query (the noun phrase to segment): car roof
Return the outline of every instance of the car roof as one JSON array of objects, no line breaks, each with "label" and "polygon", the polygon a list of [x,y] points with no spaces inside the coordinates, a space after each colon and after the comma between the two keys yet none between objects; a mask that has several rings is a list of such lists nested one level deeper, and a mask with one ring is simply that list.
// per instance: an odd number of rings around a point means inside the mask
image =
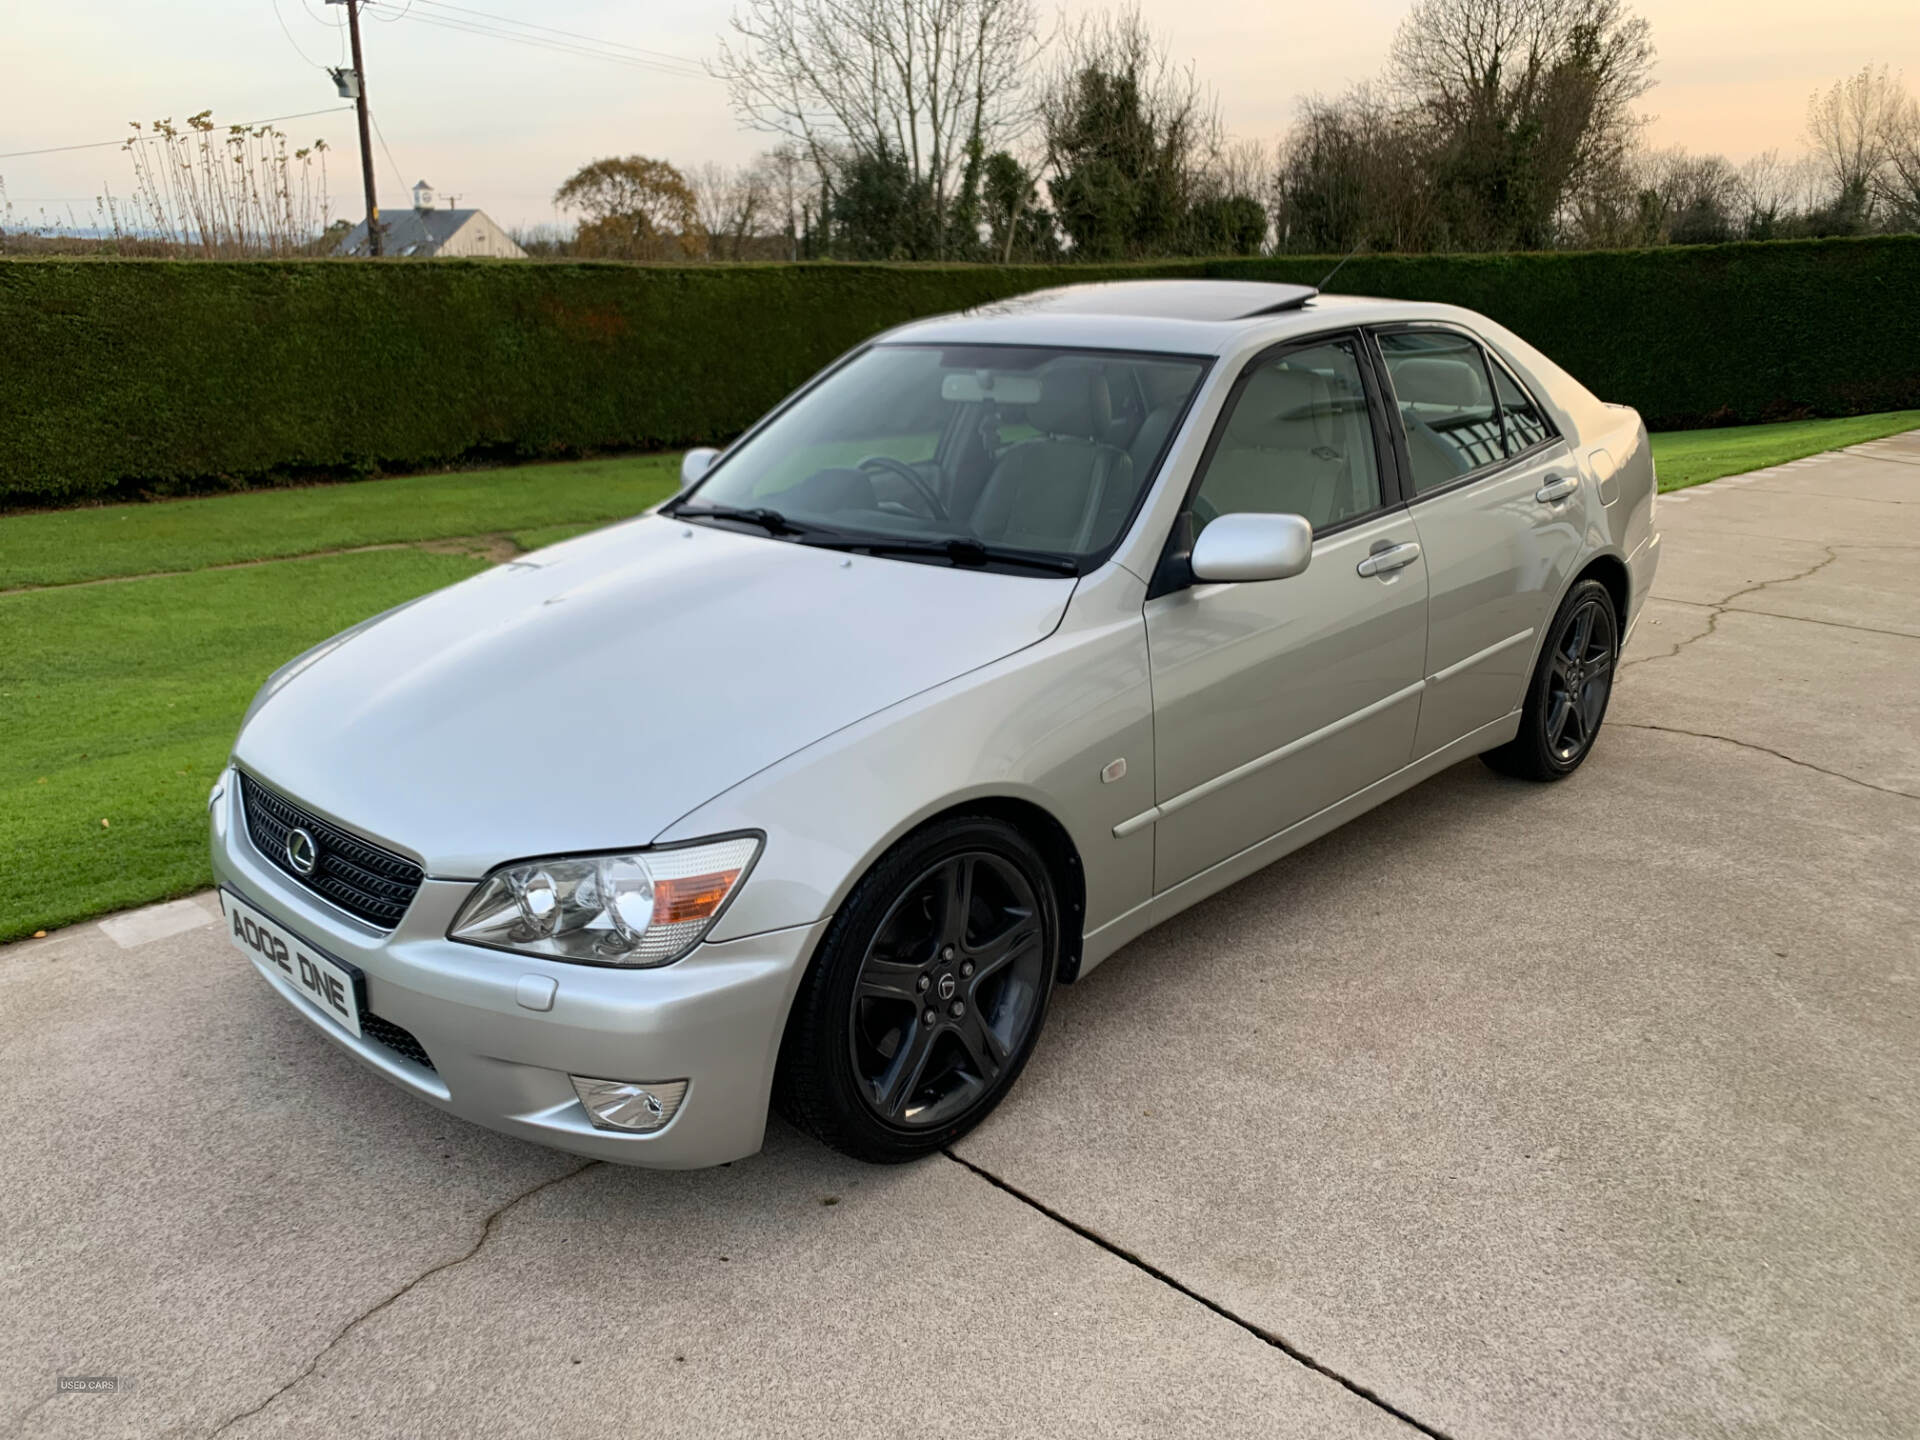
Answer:
[{"label": "car roof", "polygon": [[1485,324],[1481,317],[1453,306],[1318,293],[1312,287],[1258,282],[1198,279],[1103,282],[1030,292],[901,326],[879,338],[885,343],[1004,344],[1056,345],[1152,352],[1217,355],[1241,348],[1252,335],[1275,340],[1340,325],[1426,318]]},{"label": "car roof", "polygon": [[974,308],[974,314],[1105,314],[1206,321],[1231,321],[1298,307],[1318,294],[1315,287],[1274,283],[1200,279],[1196,280],[1154,280],[1088,283],[1032,292]]}]

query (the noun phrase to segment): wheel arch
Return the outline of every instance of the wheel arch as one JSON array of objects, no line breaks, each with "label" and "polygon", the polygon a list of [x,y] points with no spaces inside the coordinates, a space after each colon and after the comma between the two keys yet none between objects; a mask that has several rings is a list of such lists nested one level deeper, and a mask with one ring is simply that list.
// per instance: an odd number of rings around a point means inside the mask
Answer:
[{"label": "wheel arch", "polygon": [[1529,686],[1551,636],[1553,622],[1573,590],[1586,579],[1597,579],[1605,586],[1615,607],[1618,632],[1623,642],[1628,622],[1628,607],[1631,590],[1630,572],[1624,560],[1610,549],[1592,554],[1569,577],[1555,597],[1531,643],[1531,656],[1527,672]]},{"label": "wheel arch", "polygon": [[1072,983],[1079,975],[1085,930],[1086,890],[1084,866],[1078,848],[1064,825],[1046,807],[1028,798],[999,793],[987,793],[960,798],[919,817],[876,848],[863,865],[849,873],[834,901],[835,914],[856,886],[898,848],[928,828],[956,818],[975,817],[999,820],[1015,829],[1035,847],[1046,866],[1061,912],[1061,950],[1055,975],[1060,983]]},{"label": "wheel arch", "polygon": [[1564,603],[1565,595],[1585,579],[1598,579],[1606,587],[1614,605],[1618,630],[1623,638],[1628,623],[1631,592],[1631,581],[1627,566],[1621,558],[1609,551],[1596,554],[1572,577],[1559,603]]},{"label": "wheel arch", "polygon": [[1080,854],[1065,826],[1048,810],[1031,800],[1009,796],[987,795],[960,801],[927,818],[914,830],[958,816],[977,815],[1000,820],[1021,832],[1035,846],[1047,866],[1061,912],[1061,949],[1056,974],[1060,983],[1071,983],[1078,977],[1084,940],[1086,891],[1084,869]]}]

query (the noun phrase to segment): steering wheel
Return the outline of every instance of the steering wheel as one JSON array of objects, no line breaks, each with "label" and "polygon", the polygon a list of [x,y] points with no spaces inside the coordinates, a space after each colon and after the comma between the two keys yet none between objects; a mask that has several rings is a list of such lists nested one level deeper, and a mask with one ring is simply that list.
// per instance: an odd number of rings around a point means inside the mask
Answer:
[{"label": "steering wheel", "polygon": [[922,474],[906,463],[888,456],[874,455],[859,460],[857,466],[861,471],[884,470],[905,480],[926,504],[932,518],[943,521],[949,518],[944,504],[933,487]]}]

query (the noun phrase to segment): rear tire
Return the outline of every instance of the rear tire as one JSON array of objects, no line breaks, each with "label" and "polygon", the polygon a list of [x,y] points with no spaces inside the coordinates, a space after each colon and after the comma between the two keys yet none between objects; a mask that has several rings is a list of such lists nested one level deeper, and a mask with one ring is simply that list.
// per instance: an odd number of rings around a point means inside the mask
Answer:
[{"label": "rear tire", "polygon": [[1591,751],[1605,715],[1618,658],[1618,619],[1611,596],[1605,585],[1590,577],[1573,586],[1556,614],[1529,686],[1515,739],[1480,757],[1493,770],[1518,778],[1542,782],[1562,779],[1577,769]]},{"label": "rear tire", "polygon": [[997,1106],[1025,1066],[1044,1022],[1060,953],[1060,913],[1045,861],[1017,829],[994,818],[962,816],[934,823],[901,841],[857,884],[828,930],[797,994],[782,1042],[774,1095],[775,1106],[788,1120],[844,1154],[873,1163],[897,1163],[935,1152],[967,1132]]}]

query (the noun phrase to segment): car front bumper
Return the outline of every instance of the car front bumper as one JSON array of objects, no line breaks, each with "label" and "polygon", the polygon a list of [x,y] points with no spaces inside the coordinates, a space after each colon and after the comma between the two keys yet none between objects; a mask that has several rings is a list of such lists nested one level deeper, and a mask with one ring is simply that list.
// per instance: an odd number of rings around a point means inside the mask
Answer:
[{"label": "car front bumper", "polygon": [[[357,1040],[259,959],[254,966],[287,1002],[336,1045],[407,1091],[456,1115],[511,1136],[612,1162],[659,1168],[689,1168],[722,1163],[757,1152],[762,1140],[780,1039],[793,995],[826,921],[703,945],[678,963],[647,971],[585,966],[512,955],[450,941],[445,933],[474,882],[426,879],[398,928],[384,934],[339,911],[303,889],[255,850],[240,811],[239,789],[230,770],[210,808],[212,862],[218,884],[319,949],[365,973],[364,1011],[412,1033],[432,1065],[421,1065],[369,1033]],[[665,1128],[642,1136],[594,1127],[572,1088],[572,1075],[635,1081],[689,1081],[684,1101]],[[550,1009],[530,1009],[521,995],[544,992],[553,981]]]}]

